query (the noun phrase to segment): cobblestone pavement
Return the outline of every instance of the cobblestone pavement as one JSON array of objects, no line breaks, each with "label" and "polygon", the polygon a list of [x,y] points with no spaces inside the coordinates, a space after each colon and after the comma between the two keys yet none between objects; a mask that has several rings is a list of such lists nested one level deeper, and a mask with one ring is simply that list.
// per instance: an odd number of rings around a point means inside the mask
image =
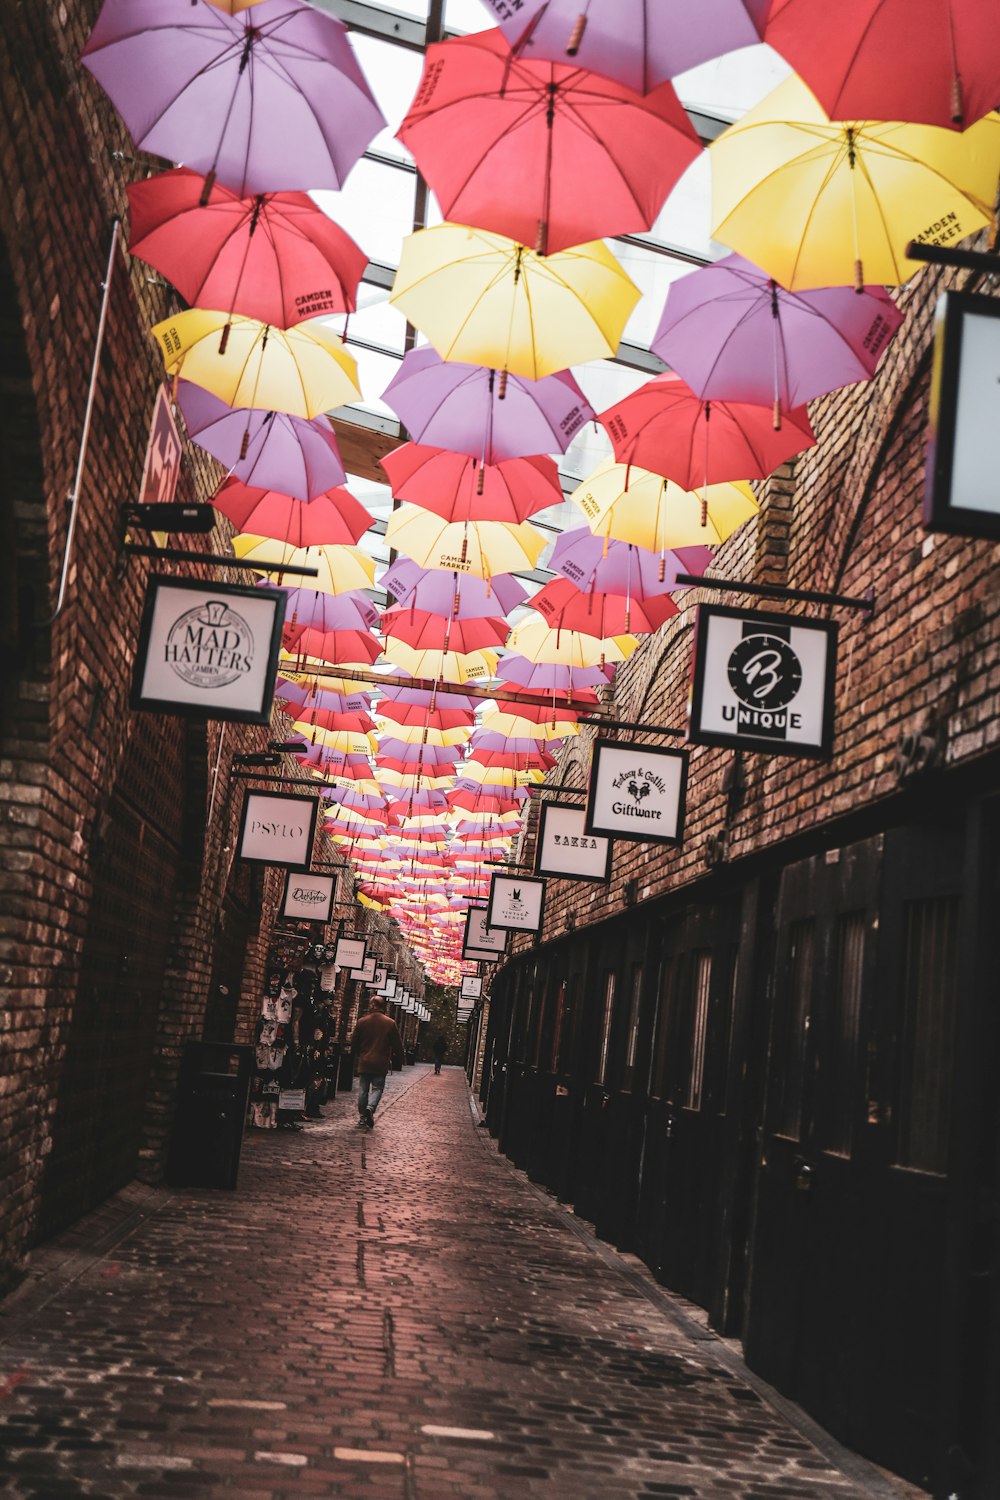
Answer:
[{"label": "cobblestone pavement", "polygon": [[69,1496],[240,1497],[244,1500],[340,1495],[359,1500],[489,1500],[511,1497],[695,1497],[699,1500],[852,1500],[917,1494],[846,1453],[747,1374],[731,1349],[669,1300],[633,1258],[618,1256],[504,1161],[472,1113],[463,1073],[416,1067],[392,1078],[373,1133],[358,1131],[353,1101],[343,1096],[301,1133],[254,1134],[245,1145],[238,1192],[131,1188],[37,1255],[30,1276],[0,1307],[0,1493],[32,1500]]}]

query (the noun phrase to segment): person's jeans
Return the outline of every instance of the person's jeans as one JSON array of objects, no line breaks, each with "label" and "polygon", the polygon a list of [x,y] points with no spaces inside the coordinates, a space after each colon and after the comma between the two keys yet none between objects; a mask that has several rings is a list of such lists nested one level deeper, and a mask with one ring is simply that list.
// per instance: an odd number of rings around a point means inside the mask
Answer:
[{"label": "person's jeans", "polygon": [[369,1109],[374,1113],[381,1098],[386,1084],[386,1074],[377,1075],[363,1073],[359,1075],[358,1114],[363,1118]]}]

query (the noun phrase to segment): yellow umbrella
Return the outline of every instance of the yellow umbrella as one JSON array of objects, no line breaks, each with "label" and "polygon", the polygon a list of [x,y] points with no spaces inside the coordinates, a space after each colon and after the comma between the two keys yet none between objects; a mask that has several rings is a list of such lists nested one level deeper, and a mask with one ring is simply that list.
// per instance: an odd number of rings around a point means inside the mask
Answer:
[{"label": "yellow umbrella", "polygon": [[544,535],[526,522],[516,524],[494,521],[448,523],[435,514],[410,503],[404,503],[394,510],[388,521],[385,536],[387,544],[425,567],[467,573],[486,579],[501,573],[534,567],[546,543]]},{"label": "yellow umbrella", "polygon": [[469,760],[461,764],[460,773],[462,778],[482,783],[490,783],[507,787],[512,787],[539,784],[544,780],[544,771],[540,769],[517,770],[516,768],[496,766],[492,767],[483,765],[474,760]]},{"label": "yellow umbrella", "polygon": [[[366,690],[358,682],[333,676],[325,677],[314,669],[322,664],[318,658],[300,656],[293,650],[281,649],[279,660],[279,675],[283,680],[310,688],[312,696],[319,692],[339,693],[345,695],[357,694]],[[276,688],[276,697],[283,697],[280,682]]]},{"label": "yellow umbrella", "polygon": [[[310,589],[332,594],[374,587],[375,562],[359,547],[341,545],[317,546],[302,548],[249,534],[233,536],[232,545],[235,556],[254,562],[259,573],[288,580],[289,575],[283,575],[283,567],[298,565],[319,568],[319,577],[304,580]],[[308,658],[298,658],[291,652],[286,659],[300,661],[303,669],[307,669]]]},{"label": "yellow umbrella", "polygon": [[639,645],[638,637],[627,634],[599,639],[576,631],[550,627],[544,619],[537,617],[528,620],[514,628],[509,639],[509,647],[512,652],[525,657],[530,661],[579,667],[603,665],[608,662],[619,663],[628,659]]},{"label": "yellow umbrella", "polygon": [[650,471],[605,460],[572,493],[570,499],[580,507],[593,533],[659,552],[694,546],[711,546],[722,542],[760,508],[749,485],[743,481],[710,485],[702,492],[687,492],[676,483]]},{"label": "yellow umbrella", "polygon": [[295,722],[294,727],[296,732],[308,738],[311,742],[349,754],[372,755],[377,751],[377,742],[374,735],[368,735],[339,730],[329,730],[309,723]]},{"label": "yellow umbrella", "polygon": [[486,650],[464,653],[440,650],[417,650],[393,637],[387,650],[393,665],[412,676],[458,684],[487,681],[495,675],[499,656],[497,652]]},{"label": "yellow umbrella", "polygon": [[[423,774],[415,773],[402,773],[383,766],[376,767],[378,781],[384,786],[389,785],[402,788],[410,788],[418,782],[422,789],[436,789],[453,787],[454,773],[449,770],[446,774],[436,776],[431,773],[434,768],[429,768]],[[439,816],[433,821],[440,822]]]},{"label": "yellow umbrella", "polygon": [[309,320],[285,331],[240,315],[194,308],[157,323],[151,330],[161,349],[167,373],[194,382],[233,407],[275,410],[310,419],[338,406],[360,399],[356,363],[337,334],[321,320]]},{"label": "yellow umbrella", "polygon": [[366,795],[380,795],[383,789],[374,778],[353,779],[337,776],[328,772],[313,770],[313,778],[321,781],[325,784],[353,791]]},{"label": "yellow umbrella", "polygon": [[614,354],[640,292],[602,241],[584,244],[544,257],[501,235],[474,228],[446,223],[406,237],[391,298],[445,359],[483,365],[535,379],[580,363]]},{"label": "yellow umbrella", "polygon": [[484,713],[481,724],[482,729],[502,734],[509,738],[526,738],[541,741],[577,734],[579,730],[576,721],[562,721],[558,719],[558,709],[554,709],[552,722],[538,723],[513,711],[509,712],[498,711]]},{"label": "yellow umbrella", "polygon": [[463,744],[471,737],[472,731],[471,727],[459,726],[453,729],[442,730],[418,724],[403,725],[392,719],[381,717],[375,714],[382,737],[389,737],[407,743],[422,743],[433,746],[454,746]]},{"label": "yellow umbrella", "polygon": [[920,267],[903,253],[909,240],[952,244],[990,223],[1000,161],[1000,116],[992,113],[962,133],[934,126],[884,121],[831,122],[806,85],[794,74],[711,144],[714,236],[758,265],[788,289],[871,283],[900,285]]}]

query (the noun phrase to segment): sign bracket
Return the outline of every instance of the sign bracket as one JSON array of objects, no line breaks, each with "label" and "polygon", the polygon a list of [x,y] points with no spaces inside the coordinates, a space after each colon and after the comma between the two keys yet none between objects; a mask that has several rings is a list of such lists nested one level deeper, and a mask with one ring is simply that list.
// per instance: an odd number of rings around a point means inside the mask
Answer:
[{"label": "sign bracket", "polygon": [[[716,591],[740,593],[770,599],[830,605],[863,610],[871,615],[875,608],[875,589],[869,589],[861,598],[822,591],[786,587],[782,585],[758,583],[744,580],[733,580],[679,573],[676,579],[677,583]],[[665,731],[673,734],[682,731]]]}]

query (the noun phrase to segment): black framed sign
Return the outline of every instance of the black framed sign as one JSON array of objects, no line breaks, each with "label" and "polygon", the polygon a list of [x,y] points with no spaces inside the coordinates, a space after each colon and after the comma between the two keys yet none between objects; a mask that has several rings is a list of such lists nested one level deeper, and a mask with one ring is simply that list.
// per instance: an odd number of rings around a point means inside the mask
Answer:
[{"label": "black framed sign", "polygon": [[494,873],[492,877],[487,912],[487,922],[491,928],[507,931],[537,932],[541,930],[546,882],[541,878],[509,875]]},{"label": "black framed sign", "polygon": [[132,708],[175,714],[197,714],[213,719],[269,724],[287,599],[285,590],[193,581],[153,574],[148,580],[130,696]]},{"label": "black framed sign", "polygon": [[483,980],[481,976],[475,976],[467,975],[462,978],[460,994],[463,999],[470,1000],[475,1000],[481,997],[482,993]]},{"label": "black framed sign", "polygon": [[687,755],[684,751],[597,738],[595,743],[584,825],[586,833],[635,841],[677,844],[682,842],[687,774]]},{"label": "black framed sign", "polygon": [[386,983],[381,992],[387,1000],[394,1000],[398,987],[398,980],[391,976],[387,978]]},{"label": "black framed sign", "polygon": [[828,620],[704,604],[697,611],[688,741],[775,753],[827,758],[832,754],[837,643],[837,624]]},{"label": "black framed sign", "polygon": [[929,530],[993,538],[1000,538],[1000,450],[997,446],[1000,424],[1000,307],[992,297],[949,291],[937,301],[925,481],[924,523]]},{"label": "black framed sign", "polygon": [[327,923],[336,898],[337,878],[331,875],[315,874],[309,872],[295,873],[288,871],[281,910],[281,917]]},{"label": "black framed sign", "polygon": [[367,947],[366,940],[354,938],[340,937],[337,941],[334,961],[337,967],[352,970],[359,970],[363,968],[366,959]]},{"label": "black framed sign", "polygon": [[272,794],[248,790],[244,798],[237,847],[237,856],[244,860],[299,870],[308,870],[319,809],[319,799],[297,794]]},{"label": "black framed sign", "polygon": [[376,971],[376,961],[374,957],[367,957],[362,965],[359,968],[350,970],[350,977],[367,984],[372,981]]},{"label": "black framed sign", "polygon": [[535,872],[539,875],[603,883],[610,881],[613,851],[613,840],[586,832],[583,805],[543,801],[541,808],[535,859]]},{"label": "black framed sign", "polygon": [[364,982],[370,987],[381,990],[386,983],[387,973],[386,967],[376,965],[371,978]]},{"label": "black framed sign", "polygon": [[506,950],[507,936],[506,931],[492,928],[487,923],[487,907],[470,906],[467,910],[462,953],[463,960],[474,960],[495,962]]}]

